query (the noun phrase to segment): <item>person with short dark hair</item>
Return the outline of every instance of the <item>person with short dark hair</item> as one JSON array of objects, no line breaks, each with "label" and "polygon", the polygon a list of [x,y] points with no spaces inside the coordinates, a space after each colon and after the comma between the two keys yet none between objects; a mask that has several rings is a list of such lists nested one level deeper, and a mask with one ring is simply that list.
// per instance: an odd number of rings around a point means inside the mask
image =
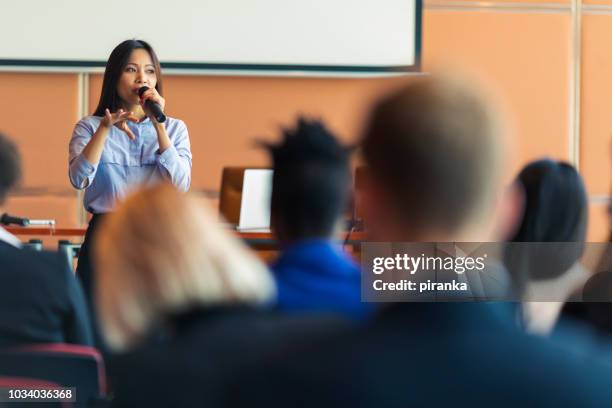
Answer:
[{"label": "person with short dark hair", "polygon": [[491,205],[497,191],[492,182],[498,180],[502,155],[501,148],[493,136],[499,132],[497,119],[474,92],[449,92],[441,82],[417,81],[408,91],[403,89],[384,98],[374,107],[362,144],[363,155],[368,166],[369,180],[364,187],[364,218],[370,233],[387,240],[434,242],[444,240],[452,234],[458,239],[469,241],[475,228],[490,224],[494,214],[483,211]]},{"label": "person with short dark hair", "polygon": [[[70,343],[86,345],[92,345],[92,334],[85,301],[79,284],[66,261],[65,256],[57,252],[37,251],[22,249],[20,240],[0,226],[0,347],[5,347],[33,343]],[[0,214],[10,191],[18,184],[21,178],[21,159],[16,145],[4,135],[0,134]]]},{"label": "person with short dark hair", "polygon": [[331,311],[340,312],[357,319],[363,318],[370,308],[361,302],[360,271],[356,263],[348,257],[334,240],[337,233],[343,229],[343,216],[349,197],[352,179],[349,165],[350,149],[341,145],[333,134],[319,121],[300,118],[294,128],[284,129],[282,139],[278,144],[267,144],[274,168],[271,204],[271,218],[272,228],[279,241],[282,251],[280,257],[272,266],[278,289],[277,308],[287,311]]}]

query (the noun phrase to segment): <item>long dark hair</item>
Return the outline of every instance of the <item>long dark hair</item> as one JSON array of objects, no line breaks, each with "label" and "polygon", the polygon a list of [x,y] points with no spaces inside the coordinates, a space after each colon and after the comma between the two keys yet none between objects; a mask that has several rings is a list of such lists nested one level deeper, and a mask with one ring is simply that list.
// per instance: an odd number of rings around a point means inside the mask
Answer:
[{"label": "long dark hair", "polygon": [[146,41],[132,39],[124,41],[115,47],[110,56],[106,64],[101,93],[98,105],[93,114],[95,116],[104,116],[106,108],[115,113],[120,107],[121,100],[117,92],[117,84],[134,49],[145,49],[149,54],[155,68],[157,78],[156,89],[159,94],[162,95],[162,81],[161,68],[158,57],[153,49]]},{"label": "long dark hair", "polygon": [[522,170],[517,179],[525,191],[525,210],[521,225],[512,241],[517,242],[584,242],[587,223],[588,201],[585,187],[581,177],[573,166],[567,163],[554,161],[549,159],[543,159],[531,163]]},{"label": "long dark hair", "polygon": [[[588,209],[588,198],[582,178],[573,166],[567,163],[544,159],[529,163],[519,174],[516,181],[523,189],[525,194],[524,214],[519,228],[511,242],[532,243],[528,245],[509,245],[505,252],[505,263],[517,289],[522,290],[528,281],[538,281],[556,278],[565,273],[582,255],[585,243]],[[556,245],[542,245],[538,243],[552,243]]]}]

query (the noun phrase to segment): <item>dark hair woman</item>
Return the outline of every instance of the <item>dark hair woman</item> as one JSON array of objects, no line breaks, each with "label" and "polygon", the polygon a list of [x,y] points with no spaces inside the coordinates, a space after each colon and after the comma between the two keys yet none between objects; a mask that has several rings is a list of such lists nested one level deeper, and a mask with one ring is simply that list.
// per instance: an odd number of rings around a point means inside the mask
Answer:
[{"label": "dark hair woman", "polygon": [[548,159],[542,159],[530,163],[518,174],[517,181],[523,189],[525,194],[525,208],[521,224],[512,241],[519,242],[583,242],[586,234],[587,209],[587,200],[586,191],[581,177],[573,166],[567,163],[555,161]]},{"label": "dark hair woman", "polygon": [[[84,205],[87,211],[93,214],[80,253],[77,270],[90,301],[92,288],[92,272],[89,259],[89,250],[94,231],[103,214],[112,211],[116,201],[125,197],[127,193],[140,185],[148,185],[164,180],[169,181],[179,189],[185,191],[190,187],[192,158],[187,127],[181,120],[168,117],[164,123],[159,123],[144,102],[151,101],[165,108],[166,102],[162,95],[162,80],[159,60],[151,46],[143,40],[126,40],[118,45],[112,52],[107,62],[98,106],[92,116],[86,116],[76,124],[69,145],[69,176],[71,183],[76,189],[84,190]],[[143,86],[149,88],[145,92],[139,91]]]},{"label": "dark hair woman", "polygon": [[551,330],[556,321],[563,302],[579,287],[584,284],[589,274],[578,262],[583,252],[587,225],[588,203],[585,187],[581,177],[574,167],[569,164],[548,159],[541,159],[528,164],[518,175],[516,182],[524,191],[524,212],[519,228],[511,242],[525,244],[510,244],[506,250],[506,264],[513,277],[515,283],[522,293],[524,313],[527,328],[533,332],[545,334]]}]

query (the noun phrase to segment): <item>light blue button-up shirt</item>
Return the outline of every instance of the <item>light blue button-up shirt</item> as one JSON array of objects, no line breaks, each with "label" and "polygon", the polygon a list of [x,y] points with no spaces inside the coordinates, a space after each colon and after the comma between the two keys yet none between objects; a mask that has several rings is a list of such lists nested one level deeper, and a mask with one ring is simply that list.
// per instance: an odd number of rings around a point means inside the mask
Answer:
[{"label": "light blue button-up shirt", "polygon": [[165,123],[167,133],[172,143],[163,153],[158,154],[159,145],[156,130],[148,117],[140,123],[127,122],[136,137],[132,142],[126,133],[114,126],[109,131],[99,163],[95,164],[89,162],[81,153],[99,126],[102,118],[94,116],[86,116],[76,124],[69,145],[69,177],[72,185],[78,189],[85,189],[84,202],[85,208],[92,213],[105,213],[112,210],[116,202],[140,186],[154,184],[162,180],[169,181],[183,192],[189,189],[191,178],[192,157],[187,127],[183,121],[168,117]]}]

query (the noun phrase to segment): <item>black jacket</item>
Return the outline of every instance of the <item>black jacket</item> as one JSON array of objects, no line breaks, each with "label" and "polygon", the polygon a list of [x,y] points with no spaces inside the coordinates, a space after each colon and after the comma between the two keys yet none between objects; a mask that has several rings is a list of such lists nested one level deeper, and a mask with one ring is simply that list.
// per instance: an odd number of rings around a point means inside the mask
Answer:
[{"label": "black jacket", "polygon": [[293,350],[259,362],[243,372],[226,395],[230,407],[361,407],[384,408],[422,407],[509,407],[527,406],[550,407],[612,407],[612,369],[609,351],[577,347],[569,348],[542,338],[528,336],[516,329],[504,309],[508,304],[466,303],[395,304],[384,310],[368,325],[358,328],[354,332],[328,338],[319,342],[297,346]]},{"label": "black jacket", "polygon": [[92,345],[92,334],[87,309],[80,284],[70,269],[65,257],[59,253],[16,248],[0,240],[0,347],[4,347],[32,343],[69,343],[85,345]]},{"label": "black jacket", "polygon": [[344,319],[334,315],[284,314],[241,308],[196,310],[171,318],[171,324],[175,331],[164,340],[142,345],[127,353],[108,360],[109,373],[115,389],[114,407],[214,407],[219,405],[225,396],[225,388],[232,378],[240,373],[242,367],[247,366],[271,353],[277,352],[291,346],[296,342],[307,342],[315,338],[344,330],[348,325]]}]

